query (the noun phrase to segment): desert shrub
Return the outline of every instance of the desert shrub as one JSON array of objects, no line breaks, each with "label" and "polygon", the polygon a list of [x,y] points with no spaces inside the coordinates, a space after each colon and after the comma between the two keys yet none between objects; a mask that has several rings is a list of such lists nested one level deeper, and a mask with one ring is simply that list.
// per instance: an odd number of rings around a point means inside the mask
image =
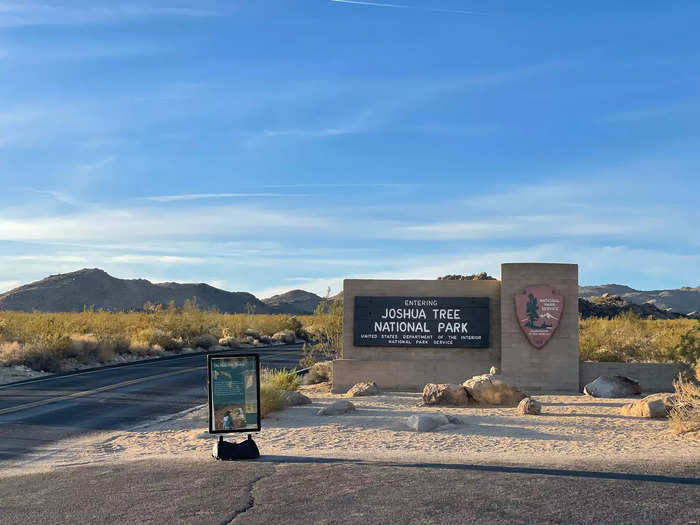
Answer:
[{"label": "desert shrub", "polygon": [[52,353],[40,348],[30,345],[24,345],[16,341],[0,344],[0,364],[5,366],[24,365],[36,371],[43,371],[57,373],[61,371],[61,366],[60,359]]},{"label": "desert shrub", "polygon": [[181,348],[182,344],[181,340],[176,339],[169,333],[161,329],[155,328],[146,328],[141,330],[132,336],[132,348],[136,349],[137,352],[141,352],[144,348],[148,348],[158,346],[166,350],[175,350]]},{"label": "desert shrub", "polygon": [[313,364],[304,378],[304,384],[314,384],[329,381],[327,382],[332,382],[332,361],[324,361]]},{"label": "desert shrub", "polygon": [[214,346],[218,343],[218,339],[214,336],[210,334],[203,334],[195,337],[192,343],[193,347],[197,348],[198,347],[206,350]]},{"label": "desert shrub", "polygon": [[320,303],[312,316],[303,318],[304,328],[314,341],[304,347],[304,357],[299,364],[304,368],[308,367],[319,358],[330,360],[342,357],[343,325],[343,297],[330,298],[330,288],[325,300]]},{"label": "desert shrub", "polygon": [[676,399],[669,415],[669,425],[672,431],[677,434],[700,431],[700,383],[690,380],[685,380],[680,377],[674,383],[675,395]]},{"label": "desert shrub", "polygon": [[288,370],[284,369],[276,371],[268,369],[263,369],[262,373],[261,382],[272,385],[279,390],[291,390],[296,391],[300,385],[300,379],[296,372],[296,369]]},{"label": "desert shrub", "polygon": [[700,322],[692,319],[660,320],[642,319],[631,313],[625,313],[613,319],[592,318],[580,320],[579,343],[580,360],[595,361],[648,362],[681,362],[692,364],[700,357]]},{"label": "desert shrub", "polygon": [[74,357],[83,362],[89,361],[90,357],[94,357],[99,346],[99,342],[94,334],[74,334],[70,336],[71,343],[64,353],[63,357]]},{"label": "desert shrub", "polygon": [[269,383],[261,383],[260,390],[260,408],[262,417],[266,417],[269,413],[281,410],[284,408],[284,402],[280,394],[280,389],[273,384]]}]

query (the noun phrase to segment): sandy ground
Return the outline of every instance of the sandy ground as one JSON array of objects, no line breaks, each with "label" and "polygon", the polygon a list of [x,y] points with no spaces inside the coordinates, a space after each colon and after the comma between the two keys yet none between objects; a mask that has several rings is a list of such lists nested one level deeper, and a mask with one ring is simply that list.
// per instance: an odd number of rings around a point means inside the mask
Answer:
[{"label": "sandy ground", "polygon": [[[263,419],[263,430],[254,437],[263,455],[353,459],[386,461],[529,465],[569,468],[620,468],[636,472],[664,471],[663,465],[683,465],[700,477],[700,440],[677,436],[667,432],[667,420],[654,420],[621,416],[618,408],[633,399],[602,399],[579,395],[541,395],[536,397],[544,404],[542,416],[520,415],[511,407],[473,408],[419,407],[421,395],[416,393],[393,393],[352,399],[358,410],[354,413],[337,416],[317,416],[318,409],[344,396],[330,394],[323,385],[301,388],[313,401],[312,405],[292,407]],[[208,435],[206,407],[202,407],[130,430],[60,443],[61,452],[47,458],[5,470],[6,476],[21,470],[44,470],[62,466],[146,459],[156,457],[202,458],[207,456],[216,437]],[[405,426],[407,416],[417,413],[443,413],[459,416],[465,423],[461,425],[448,425],[432,432],[416,433]],[[227,437],[231,442],[246,436],[233,434]]]}]

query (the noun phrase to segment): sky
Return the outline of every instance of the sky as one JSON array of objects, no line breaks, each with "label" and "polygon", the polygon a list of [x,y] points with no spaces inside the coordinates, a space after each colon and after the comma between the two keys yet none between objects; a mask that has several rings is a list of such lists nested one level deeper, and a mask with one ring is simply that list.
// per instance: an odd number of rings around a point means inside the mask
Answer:
[{"label": "sky", "polygon": [[444,274],[487,272],[499,278],[501,262],[578,262],[580,284],[621,283],[643,290],[700,285],[700,2],[476,2],[452,0],[274,0],[85,2],[0,0],[0,292],[54,274],[96,266],[119,278],[206,283],[232,291],[250,291],[262,298],[297,287],[322,294],[341,290],[343,278],[432,279]]}]

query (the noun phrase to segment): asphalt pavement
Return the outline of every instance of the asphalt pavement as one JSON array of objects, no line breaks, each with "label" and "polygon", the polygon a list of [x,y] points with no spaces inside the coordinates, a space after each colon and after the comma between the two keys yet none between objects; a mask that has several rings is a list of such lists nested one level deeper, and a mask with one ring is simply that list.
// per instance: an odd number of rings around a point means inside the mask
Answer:
[{"label": "asphalt pavement", "polygon": [[[77,437],[96,432],[125,429],[205,403],[207,399],[205,355],[184,355],[177,357],[90,370],[72,374],[40,378],[15,384],[0,386],[0,460],[34,459],[39,454],[45,456],[53,453],[52,444],[61,439]],[[262,367],[272,368],[294,368],[302,356],[301,344],[279,346],[235,350],[230,353],[259,353]]]},{"label": "asphalt pavement", "polygon": [[575,471],[558,473],[545,469],[470,468],[456,469],[446,465],[421,466],[351,462],[294,462],[292,458],[271,458],[267,461],[217,462],[204,456],[199,460],[158,459],[114,464],[64,467],[47,472],[3,478],[0,484],[0,523],[44,524],[95,523],[143,524],[147,523],[222,524],[372,524],[561,523],[699,524],[700,520],[700,480],[678,480],[639,476],[628,479]]}]

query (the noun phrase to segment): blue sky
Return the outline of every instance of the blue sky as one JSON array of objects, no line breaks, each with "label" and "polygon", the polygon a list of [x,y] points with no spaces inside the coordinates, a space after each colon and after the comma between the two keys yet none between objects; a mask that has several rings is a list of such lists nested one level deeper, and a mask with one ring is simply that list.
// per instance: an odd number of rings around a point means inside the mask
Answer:
[{"label": "blue sky", "polygon": [[624,283],[640,289],[697,286],[700,266],[700,32],[699,2],[471,2],[452,0],[402,0],[366,2],[311,0],[129,2],[0,2],[0,291],[55,273],[97,266],[119,277],[202,282],[264,296],[294,288],[339,291],[343,278],[433,278],[441,274],[486,271],[498,277],[501,262],[578,262],[581,284]]}]

